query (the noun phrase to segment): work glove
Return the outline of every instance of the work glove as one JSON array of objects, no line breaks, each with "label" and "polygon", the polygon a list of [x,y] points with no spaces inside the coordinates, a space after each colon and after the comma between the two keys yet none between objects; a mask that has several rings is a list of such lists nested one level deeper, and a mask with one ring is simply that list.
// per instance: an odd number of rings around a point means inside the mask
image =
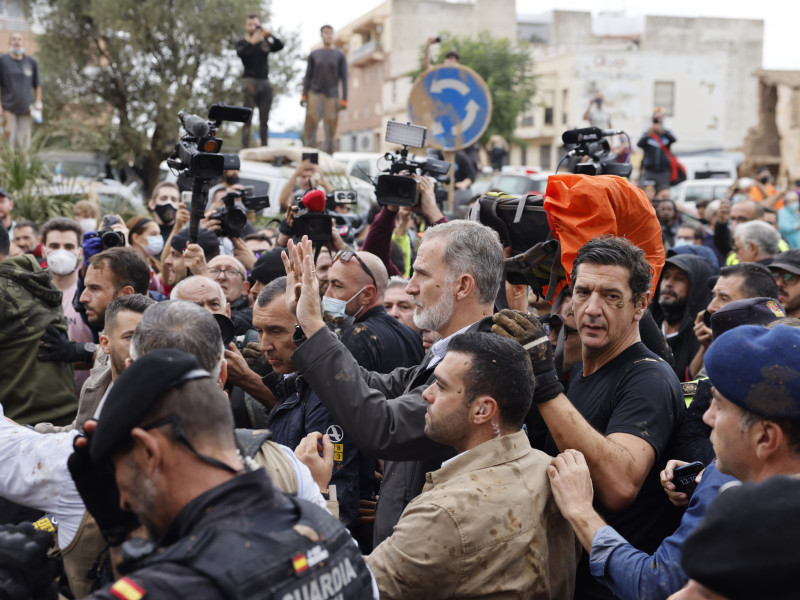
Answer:
[{"label": "work glove", "polygon": [[87,352],[83,343],[74,342],[69,339],[66,333],[60,330],[53,325],[49,325],[41,338],[39,352],[37,358],[41,361],[64,362],[70,363],[79,362],[90,362],[92,359],[92,354]]},{"label": "work glove", "polygon": [[102,251],[102,241],[97,232],[85,232],[82,240],[83,256],[83,263],[85,267],[88,267],[90,258],[94,255]]},{"label": "work glove", "polygon": [[249,368],[260,375],[263,376],[270,372],[270,368],[265,355],[263,351],[261,351],[259,341],[247,343],[243,348],[239,349]]},{"label": "work glove", "polygon": [[[90,458],[91,434],[84,429],[73,441],[73,452],[68,459],[67,465],[80,495],[88,511],[94,518],[105,540],[112,546],[118,546],[124,542],[129,532],[140,525],[136,514],[120,509],[120,497],[112,465],[108,460],[96,465]],[[76,442],[81,439],[86,439],[88,443],[77,447]]]},{"label": "work glove", "polygon": [[0,600],[56,600],[58,594],[55,580],[60,571],[58,560],[47,556],[48,551],[53,543],[52,533],[36,530],[31,523],[22,523],[18,525],[0,525]]},{"label": "work glove", "polygon": [[563,387],[555,368],[552,347],[543,326],[537,317],[522,312],[509,309],[504,309],[493,316],[492,332],[499,335],[516,340],[527,350],[532,364],[535,381],[533,402],[537,404],[551,400],[563,392]]}]

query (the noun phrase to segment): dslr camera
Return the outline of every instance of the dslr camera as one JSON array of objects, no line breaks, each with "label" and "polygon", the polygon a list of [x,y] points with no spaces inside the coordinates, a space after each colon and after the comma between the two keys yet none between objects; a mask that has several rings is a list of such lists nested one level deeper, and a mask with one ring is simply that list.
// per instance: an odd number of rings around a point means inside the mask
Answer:
[{"label": "dslr camera", "polygon": [[247,213],[260,211],[269,206],[269,196],[253,197],[254,190],[253,186],[246,186],[241,189],[228,192],[223,198],[224,206],[216,210],[209,218],[220,220],[221,228],[215,232],[220,237],[243,237],[243,232],[247,224]]},{"label": "dslr camera", "polygon": [[102,250],[117,247],[124,247],[126,242],[124,234],[112,229],[112,225],[119,224],[119,219],[113,215],[105,215],[102,220],[102,227],[99,231],[93,232],[89,232],[85,235],[87,239],[95,238],[99,237],[101,241],[101,246]]},{"label": "dslr camera", "polygon": [[404,124],[394,121],[388,121],[385,141],[392,143],[399,143],[404,147],[394,154],[386,153],[385,158],[391,163],[387,174],[378,176],[376,184],[376,196],[378,204],[410,207],[419,203],[420,195],[418,183],[410,174],[430,175],[438,180],[449,172],[450,163],[446,161],[428,157],[423,160],[408,159],[408,147],[424,148],[427,131],[426,127],[410,124]]}]

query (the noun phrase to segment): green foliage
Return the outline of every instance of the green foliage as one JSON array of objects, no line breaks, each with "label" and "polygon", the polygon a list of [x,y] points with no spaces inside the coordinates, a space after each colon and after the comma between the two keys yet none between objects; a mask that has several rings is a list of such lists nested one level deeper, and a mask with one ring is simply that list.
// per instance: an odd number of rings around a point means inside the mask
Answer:
[{"label": "green foliage", "polygon": [[[242,66],[234,50],[235,41],[243,36],[245,16],[252,11],[267,16],[266,4],[251,0],[28,0],[29,7],[45,31],[38,39],[40,49],[37,55],[40,64],[46,121],[52,135],[69,140],[70,147],[104,152],[118,163],[135,164],[145,170],[150,188],[156,183],[159,164],[169,155],[179,135],[178,111],[182,110],[204,116],[213,102],[241,103],[240,80]],[[294,72],[293,61],[299,50],[298,37],[290,35],[273,68],[271,80],[278,93],[285,91]]]},{"label": "green foliage", "polygon": [[14,200],[13,218],[25,218],[40,224],[53,217],[71,213],[72,206],[76,199],[73,195],[45,195],[40,193],[39,187],[42,181],[44,164],[40,158],[40,153],[46,142],[42,136],[34,135],[30,147],[27,151],[12,146],[0,137],[0,179]]},{"label": "green foliage", "polygon": [[[533,59],[526,44],[512,42],[507,38],[496,38],[486,31],[482,31],[475,37],[458,37],[442,31],[438,55],[431,55],[431,66],[443,63],[445,53],[451,50],[457,51],[460,57],[460,64],[472,68],[485,80],[492,96],[493,109],[490,123],[482,138],[482,144],[486,143],[491,135],[500,134],[510,142],[515,140],[513,133],[516,128],[518,116],[531,106],[536,92],[536,79]],[[424,46],[419,56],[424,56]],[[421,71],[416,71],[412,76],[418,75]]]}]

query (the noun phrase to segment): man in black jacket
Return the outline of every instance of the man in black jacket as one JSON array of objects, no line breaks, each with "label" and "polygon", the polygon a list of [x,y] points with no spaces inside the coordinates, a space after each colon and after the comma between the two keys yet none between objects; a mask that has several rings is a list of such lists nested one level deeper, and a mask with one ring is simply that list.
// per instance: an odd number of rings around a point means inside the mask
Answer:
[{"label": "man in black jacket", "polygon": [[689,365],[700,347],[700,342],[694,332],[695,321],[698,313],[707,306],[711,297],[708,282],[713,273],[711,265],[706,259],[695,255],[683,254],[667,258],[660,280],[656,300],[650,307],[656,322],[660,327],[672,351],[674,359],[673,369],[681,382],[691,380],[692,376],[688,372]]},{"label": "man in black jacket", "polygon": [[418,365],[423,357],[423,348],[419,336],[411,329],[389,315],[384,306],[384,298],[388,283],[388,274],[385,266],[377,256],[368,252],[355,252],[344,250],[336,254],[328,273],[329,284],[322,299],[323,317],[340,329],[342,342],[361,366],[369,371],[388,373],[399,367],[412,367]]},{"label": "man in black jacket", "polygon": [[[244,66],[244,70],[242,82],[243,104],[247,107],[258,107],[260,120],[259,137],[261,146],[266,146],[268,141],[268,119],[273,97],[273,90],[268,78],[269,73],[268,60],[269,53],[281,50],[284,46],[283,42],[272,35],[269,30],[262,28],[260,17],[253,12],[246,17],[246,37],[237,41],[235,49]],[[242,127],[242,148],[249,148],[250,136],[250,122]]]},{"label": "man in black jacket", "polygon": [[427,472],[438,469],[443,461],[455,455],[453,449],[431,441],[424,434],[427,405],[421,394],[434,381],[433,368],[444,357],[450,338],[458,333],[477,330],[484,323],[490,330],[495,297],[502,281],[503,250],[496,231],[472,221],[453,221],[427,229],[414,264],[414,272],[406,291],[415,298],[415,322],[418,326],[437,331],[441,337],[420,365],[414,368],[399,368],[385,375],[361,369],[346,348],[325,325],[319,307],[318,283],[313,271],[313,256],[310,242],[289,246],[291,258],[284,256],[287,273],[287,303],[307,338],[292,355],[292,360],[339,424],[354,438],[359,451],[387,461],[377,509],[373,539],[376,545],[389,536],[408,502],[421,492]]}]

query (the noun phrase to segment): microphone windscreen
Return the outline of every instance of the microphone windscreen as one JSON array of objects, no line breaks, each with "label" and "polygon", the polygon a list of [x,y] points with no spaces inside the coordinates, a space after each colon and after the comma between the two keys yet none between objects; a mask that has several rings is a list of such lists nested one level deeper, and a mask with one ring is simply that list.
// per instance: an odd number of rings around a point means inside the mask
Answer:
[{"label": "microphone windscreen", "polygon": [[303,204],[309,211],[316,212],[325,212],[326,196],[322,190],[314,189],[307,192],[302,199]]}]

